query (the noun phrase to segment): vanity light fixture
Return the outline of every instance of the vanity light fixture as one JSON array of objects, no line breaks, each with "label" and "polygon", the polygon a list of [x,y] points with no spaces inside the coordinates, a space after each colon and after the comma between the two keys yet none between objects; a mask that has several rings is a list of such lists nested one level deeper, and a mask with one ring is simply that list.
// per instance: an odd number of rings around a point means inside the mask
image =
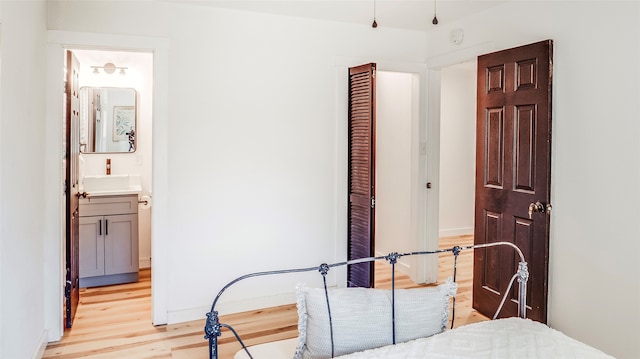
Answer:
[{"label": "vanity light fixture", "polygon": [[119,70],[119,74],[122,75],[126,75],[125,69],[126,70],[129,68],[125,67],[119,67],[110,62],[109,62],[102,66],[91,66],[92,69],[94,74],[99,74],[99,69],[101,69],[107,74],[112,74],[117,70]]}]

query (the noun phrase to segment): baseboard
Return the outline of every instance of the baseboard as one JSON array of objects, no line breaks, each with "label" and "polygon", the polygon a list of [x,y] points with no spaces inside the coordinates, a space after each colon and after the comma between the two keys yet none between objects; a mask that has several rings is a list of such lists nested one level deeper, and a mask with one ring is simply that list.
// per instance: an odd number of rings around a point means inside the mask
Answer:
[{"label": "baseboard", "polygon": [[142,269],[146,269],[151,268],[151,258],[149,257],[144,257],[139,258],[139,268]]},{"label": "baseboard", "polygon": [[[216,309],[220,315],[224,315],[283,305],[296,303],[295,292],[290,292],[266,297],[254,298],[236,301],[226,301],[222,300],[216,304]],[[205,319],[207,314],[211,309],[210,305],[200,307],[173,311],[169,310],[167,314],[167,324],[172,324],[185,322]]]},{"label": "baseboard", "polygon": [[201,320],[206,318],[206,314],[210,311],[210,306],[203,306],[201,307],[193,308],[181,310],[177,310],[173,311],[169,310],[167,314],[167,324],[173,324],[180,323],[197,320]]},{"label": "baseboard", "polygon": [[37,347],[33,355],[32,354],[32,359],[41,359],[44,355],[48,342],[48,332],[45,328],[43,330],[38,341]]},{"label": "baseboard", "polygon": [[475,232],[473,227],[464,227],[462,228],[441,229],[439,232],[439,237],[449,237],[465,235],[471,235]]}]

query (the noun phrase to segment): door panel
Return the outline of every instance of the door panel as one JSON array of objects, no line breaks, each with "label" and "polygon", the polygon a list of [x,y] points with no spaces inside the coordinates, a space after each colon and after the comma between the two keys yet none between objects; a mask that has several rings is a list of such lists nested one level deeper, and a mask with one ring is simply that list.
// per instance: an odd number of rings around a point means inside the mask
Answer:
[{"label": "door panel", "polygon": [[105,237],[104,242],[105,248],[104,252],[105,256],[104,259],[105,263],[104,267],[106,275],[125,273],[137,272],[139,259],[138,252],[138,242],[137,235],[138,223],[137,214],[131,214],[127,215],[104,216],[105,226]]},{"label": "door panel", "polygon": [[485,179],[485,186],[497,188],[502,188],[503,184],[503,176],[504,172],[503,161],[503,150],[504,146],[503,139],[504,127],[503,112],[502,107],[498,109],[488,109],[488,113],[486,119],[486,133],[485,160],[484,167],[486,172],[484,177]]},{"label": "door panel", "polygon": [[105,271],[104,264],[104,240],[103,217],[92,217],[80,217],[80,233],[79,237],[81,241],[81,249],[79,259],[80,276],[84,278],[104,275]]},{"label": "door panel", "polygon": [[66,201],[66,236],[65,257],[66,263],[65,310],[65,328],[71,328],[79,300],[79,208],[78,191],[79,179],[78,169],[79,147],[79,75],[80,63],[71,51],[67,51],[66,61],[67,71],[67,76],[65,90],[66,103],[65,114],[65,177],[66,187],[65,191]]},{"label": "door panel", "polygon": [[520,106],[516,106],[515,133],[516,144],[515,145],[516,152],[515,157],[515,179],[514,190],[519,191],[530,192],[534,192],[535,149],[533,139],[535,135],[535,120],[536,116],[535,111],[535,106],[531,105],[524,105]]},{"label": "door panel", "polygon": [[[348,175],[348,260],[369,257],[374,255],[374,220],[375,168],[375,64],[367,64],[349,69],[349,109],[348,132]],[[348,269],[348,286],[367,287],[373,287],[374,262],[350,265]]]},{"label": "door panel", "polygon": [[[505,241],[514,243],[521,248],[529,265],[530,276],[528,290],[528,317],[537,321],[546,322],[547,283],[548,271],[549,214],[545,206],[541,213],[535,211],[529,219],[529,204],[539,201],[545,205],[550,201],[551,139],[551,86],[552,40],[541,42],[478,57],[478,83],[476,172],[475,243],[479,244]],[[494,247],[474,251],[474,274],[473,307],[484,315],[493,316],[511,277],[517,268],[519,260],[511,249]],[[517,315],[516,294],[515,288],[501,313],[500,317]]]}]

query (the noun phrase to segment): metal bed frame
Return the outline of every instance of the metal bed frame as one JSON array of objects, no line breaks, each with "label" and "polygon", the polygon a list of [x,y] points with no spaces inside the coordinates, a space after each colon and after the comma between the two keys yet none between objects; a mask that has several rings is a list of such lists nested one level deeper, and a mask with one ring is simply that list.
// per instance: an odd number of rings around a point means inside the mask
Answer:
[{"label": "metal bed frame", "polygon": [[[230,287],[238,282],[249,278],[262,276],[304,272],[317,271],[322,275],[330,326],[332,350],[333,354],[333,332],[326,277],[331,268],[386,259],[391,264],[392,278],[391,285],[392,343],[396,345],[395,332],[395,265],[400,257],[435,254],[450,252],[454,255],[453,279],[455,283],[457,268],[457,259],[460,252],[471,249],[478,249],[497,246],[508,246],[513,248],[520,258],[518,269],[511,279],[498,308],[492,319],[496,319],[502,309],[514,282],[517,278],[519,284],[518,293],[518,316],[526,319],[526,303],[527,283],[529,276],[527,263],[521,250],[511,242],[496,242],[484,244],[465,246],[455,246],[449,249],[443,249],[431,251],[421,251],[405,253],[399,253],[393,252],[385,256],[370,257],[329,264],[324,263],[316,267],[312,267],[251,273],[239,277],[226,284],[219,292],[212,303],[211,311],[206,314],[207,318],[204,329],[205,337],[209,342],[209,359],[218,359],[218,337],[222,335],[222,327],[230,330],[241,345],[243,350],[248,354],[249,358],[253,358],[239,335],[233,327],[224,323],[220,323],[218,313],[215,309],[217,303],[222,294]],[[455,295],[453,299],[451,329],[455,318]]]}]

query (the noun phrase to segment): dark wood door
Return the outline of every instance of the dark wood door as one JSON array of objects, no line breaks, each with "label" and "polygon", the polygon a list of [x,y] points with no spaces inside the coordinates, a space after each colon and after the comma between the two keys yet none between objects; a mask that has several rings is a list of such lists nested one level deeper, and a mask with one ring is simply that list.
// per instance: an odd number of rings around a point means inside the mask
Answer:
[{"label": "dark wood door", "polygon": [[[541,42],[485,55],[478,57],[477,94],[476,196],[475,209],[475,244],[503,241],[512,242],[521,248],[529,265],[530,276],[527,297],[528,306],[527,317],[545,323],[547,316],[549,217],[551,154],[551,130],[552,40]],[[511,248],[494,247],[475,251],[474,266],[473,307],[481,313],[491,317],[497,308],[510,279],[517,267],[519,261]],[[517,289],[513,290],[501,313],[501,317],[517,315],[516,305]],[[529,216],[530,204],[540,202],[542,206]]]},{"label": "dark wood door", "polygon": [[64,140],[65,154],[64,158],[65,168],[66,223],[65,268],[66,272],[65,299],[65,328],[71,328],[79,300],[79,198],[78,193],[79,179],[78,169],[79,147],[79,62],[71,51],[67,51],[66,61],[67,75],[65,89],[65,100],[66,104],[64,120],[65,133]]},{"label": "dark wood door", "polygon": [[[375,80],[376,64],[370,63],[349,69],[349,105],[348,128],[348,260],[374,256],[375,170]],[[348,286],[365,287],[372,287],[374,283],[374,262],[351,265],[348,268]]]}]

